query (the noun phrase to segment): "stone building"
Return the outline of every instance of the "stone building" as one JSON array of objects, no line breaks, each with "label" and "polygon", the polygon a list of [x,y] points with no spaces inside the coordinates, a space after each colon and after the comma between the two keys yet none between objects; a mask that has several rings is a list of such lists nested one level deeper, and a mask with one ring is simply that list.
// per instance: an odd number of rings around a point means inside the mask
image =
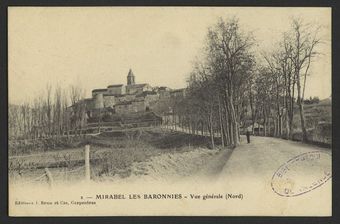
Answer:
[{"label": "stone building", "polygon": [[106,94],[107,93],[107,89],[96,89],[92,90],[92,95],[93,99],[97,94]]},{"label": "stone building", "polygon": [[163,99],[170,98],[170,93],[171,89],[167,87],[161,86],[163,87],[159,87],[158,86],[157,91],[159,94],[160,99]]},{"label": "stone building", "polygon": [[107,88],[107,92],[108,94],[117,95],[121,95],[125,94],[125,89],[123,84],[119,84],[115,85],[109,85]]},{"label": "stone building", "polygon": [[175,98],[178,97],[185,97],[186,95],[186,89],[184,88],[180,89],[178,89],[170,91],[170,96]]},{"label": "stone building", "polygon": [[130,68],[127,77],[127,85],[121,84],[113,84],[106,87],[108,88],[96,89],[92,89],[92,98],[86,99],[84,101],[86,104],[86,112],[89,117],[98,116],[102,113],[119,114],[123,114],[136,113],[146,111],[152,111],[155,106],[159,100],[164,100],[168,99],[172,97],[185,96],[185,89],[173,90],[167,87],[152,87],[146,83],[140,84],[136,83],[136,78],[134,74]]},{"label": "stone building", "polygon": [[129,94],[138,94],[142,93],[146,91],[152,91],[152,87],[148,84],[134,84],[132,85],[127,85],[126,88],[126,93]]},{"label": "stone building", "polygon": [[117,97],[113,95],[103,95],[104,107],[107,108],[113,108],[115,106],[117,99]]},{"label": "stone building", "polygon": [[145,101],[137,100],[133,100],[133,101],[117,103],[115,106],[115,113],[119,114],[134,113],[140,112],[142,111],[146,111],[146,106]]}]

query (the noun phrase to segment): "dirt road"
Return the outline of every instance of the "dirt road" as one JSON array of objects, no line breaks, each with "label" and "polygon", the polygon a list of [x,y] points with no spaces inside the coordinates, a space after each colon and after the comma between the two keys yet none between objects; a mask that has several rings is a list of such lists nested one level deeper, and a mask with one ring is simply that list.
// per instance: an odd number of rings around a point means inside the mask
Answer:
[{"label": "dirt road", "polygon": [[[264,182],[270,182],[273,175],[281,165],[293,158],[304,153],[311,152],[320,151],[331,154],[331,150],[291,141],[281,139],[266,137],[258,137],[252,136],[250,144],[247,144],[244,137],[242,136],[240,145],[234,149],[216,149],[212,150],[201,148],[188,152],[167,153],[162,155],[153,157],[150,161],[135,163],[132,167],[132,176],[127,179],[134,180],[142,179],[145,180],[163,180],[172,182],[185,181],[189,181],[194,178],[198,181],[206,181],[220,183],[227,181],[237,180],[244,178],[256,178],[256,180]],[[320,170],[331,170],[331,156],[314,165]],[[308,173],[310,169],[310,164],[306,165],[302,164],[302,172]],[[121,181],[127,181],[126,179]]]},{"label": "dirt road", "polygon": [[[301,143],[277,138],[267,137],[251,136],[251,143],[247,145],[245,136],[241,136],[241,143],[235,150],[223,150],[211,157],[205,165],[200,167],[200,171],[195,174],[198,178],[202,178],[206,177],[220,181],[223,179],[238,178],[242,176],[253,176],[268,181],[279,167],[290,159],[303,153],[318,151],[322,151],[331,155],[331,149],[327,149],[316,146]],[[322,169],[331,169],[331,156],[327,159],[322,161],[321,163],[317,164]],[[178,127],[170,127],[174,130],[188,133],[188,131]],[[209,133],[205,133],[204,135],[209,135]]]},{"label": "dirt road", "polygon": [[[280,139],[268,137],[257,137],[251,136],[251,144],[247,144],[244,138],[242,139],[241,144],[233,152],[220,174],[220,178],[229,178],[245,176],[254,176],[266,180],[270,179],[275,171],[283,164],[294,157],[304,153],[316,151],[320,151],[331,154],[331,150],[301,143]],[[319,164],[321,169],[324,168],[331,167],[331,157],[328,159],[324,160]]]}]

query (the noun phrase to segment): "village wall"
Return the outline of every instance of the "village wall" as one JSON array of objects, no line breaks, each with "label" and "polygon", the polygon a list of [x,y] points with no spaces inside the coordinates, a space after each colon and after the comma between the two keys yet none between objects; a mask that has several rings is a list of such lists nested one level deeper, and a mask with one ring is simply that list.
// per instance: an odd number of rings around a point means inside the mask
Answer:
[{"label": "village wall", "polygon": [[117,103],[127,102],[130,101],[135,100],[136,96],[132,94],[125,94],[127,95],[117,96],[116,99]]},{"label": "village wall", "polygon": [[115,96],[107,95],[109,96],[104,96],[104,107],[114,107],[116,102]]}]

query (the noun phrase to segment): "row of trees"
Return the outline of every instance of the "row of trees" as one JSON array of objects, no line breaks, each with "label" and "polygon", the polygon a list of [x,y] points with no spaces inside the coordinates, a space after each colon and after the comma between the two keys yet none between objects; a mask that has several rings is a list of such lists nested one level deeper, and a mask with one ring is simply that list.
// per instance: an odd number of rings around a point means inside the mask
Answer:
[{"label": "row of trees", "polygon": [[[59,136],[63,134],[68,134],[69,131],[81,126],[84,121],[84,111],[85,109],[84,104],[79,103],[84,97],[84,92],[81,88],[74,86],[70,86],[68,90],[63,89],[59,86],[57,86],[53,89],[51,85],[47,85],[45,91],[30,103],[25,103],[18,105],[10,104],[8,112],[9,138],[16,139],[20,138],[25,139],[30,139],[55,136]],[[74,105],[71,110],[70,105]]]},{"label": "row of trees", "polygon": [[275,51],[263,53],[260,58],[255,56],[254,49],[256,42],[251,33],[246,33],[240,30],[238,18],[233,18],[228,20],[219,19],[215,26],[211,27],[208,32],[206,42],[202,55],[196,62],[188,79],[187,98],[177,101],[173,106],[175,117],[179,117],[180,124],[189,127],[209,131],[212,143],[214,146],[214,134],[218,132],[224,147],[226,145],[236,147],[239,143],[240,128],[253,127],[259,122],[263,127],[263,135],[268,135],[292,139],[294,114],[298,108],[303,141],[308,141],[303,106],[306,83],[312,59],[318,54],[315,47],[322,42],[318,36],[320,29],[304,23],[301,19],[292,19],[290,30],[282,34],[282,39],[277,45]]},{"label": "row of trees", "polygon": [[[300,120],[300,126],[302,133],[302,141],[308,141],[304,113],[304,97],[306,85],[306,81],[309,74],[309,70],[312,60],[318,53],[315,48],[322,42],[319,36],[319,31],[320,27],[316,27],[305,23],[300,19],[293,19],[291,22],[291,29],[283,34],[283,39],[278,43],[279,48],[275,51],[265,56],[264,57],[267,63],[267,67],[275,84],[276,100],[271,100],[275,102],[276,112],[276,118],[278,126],[279,127],[275,134],[277,136],[282,136],[283,134],[282,129],[285,128],[285,134],[287,139],[292,139],[294,112],[294,104],[297,103]],[[282,123],[282,118],[284,115],[285,124]]]},{"label": "row of trees", "polygon": [[254,44],[253,36],[241,32],[238,23],[238,19],[234,19],[227,21],[219,20],[215,26],[209,29],[207,37],[207,44],[204,49],[201,60],[197,60],[188,80],[188,92],[184,102],[176,106],[175,113],[194,123],[199,123],[202,129],[207,129],[210,134],[213,147],[214,145],[214,133],[218,130],[221,136],[222,145],[228,145],[235,146],[239,144],[240,124],[244,114],[246,104],[245,89],[251,75],[255,68],[255,59],[250,47]]},{"label": "row of trees", "polygon": [[[319,35],[319,28],[305,23],[300,19],[293,19],[289,30],[283,33],[282,38],[276,45],[276,50],[265,52],[259,57],[255,52],[256,42],[252,34],[241,31],[237,17],[227,20],[219,19],[215,25],[209,29],[206,38],[206,43],[199,58],[197,59],[189,76],[186,97],[159,102],[155,110],[168,111],[170,107],[174,115],[171,120],[194,133],[198,131],[210,133],[212,145],[215,146],[214,137],[217,132],[221,139],[222,145],[235,147],[240,143],[240,130],[250,126],[254,128],[256,124],[261,124],[263,128],[263,135],[267,135],[292,139],[296,111],[298,111],[301,132],[303,141],[308,141],[306,125],[304,114],[304,95],[310,67],[314,57],[319,53],[315,49],[321,42]],[[81,129],[85,121],[85,106],[82,100],[85,92],[78,87],[72,86],[66,91],[59,87],[54,88],[47,86],[45,93],[38,97],[30,104],[26,103],[19,106],[9,105],[9,130],[11,138],[35,138],[57,136],[67,133],[71,130]],[[73,105],[71,111],[69,105]]]}]

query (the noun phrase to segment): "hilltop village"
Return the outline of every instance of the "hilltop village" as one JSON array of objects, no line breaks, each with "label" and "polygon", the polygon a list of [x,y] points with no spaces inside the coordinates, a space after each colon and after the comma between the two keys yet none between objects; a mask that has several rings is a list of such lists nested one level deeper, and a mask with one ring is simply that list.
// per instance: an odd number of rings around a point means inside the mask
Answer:
[{"label": "hilltop village", "polygon": [[129,114],[133,114],[153,111],[158,102],[176,97],[185,97],[185,89],[176,89],[174,90],[164,86],[160,87],[153,87],[146,83],[136,83],[136,77],[130,68],[127,77],[127,84],[113,84],[106,87],[108,88],[94,89],[92,91],[92,98],[88,98],[84,100],[86,108],[87,119],[94,119],[103,114],[103,113],[118,116],[123,116]]}]

